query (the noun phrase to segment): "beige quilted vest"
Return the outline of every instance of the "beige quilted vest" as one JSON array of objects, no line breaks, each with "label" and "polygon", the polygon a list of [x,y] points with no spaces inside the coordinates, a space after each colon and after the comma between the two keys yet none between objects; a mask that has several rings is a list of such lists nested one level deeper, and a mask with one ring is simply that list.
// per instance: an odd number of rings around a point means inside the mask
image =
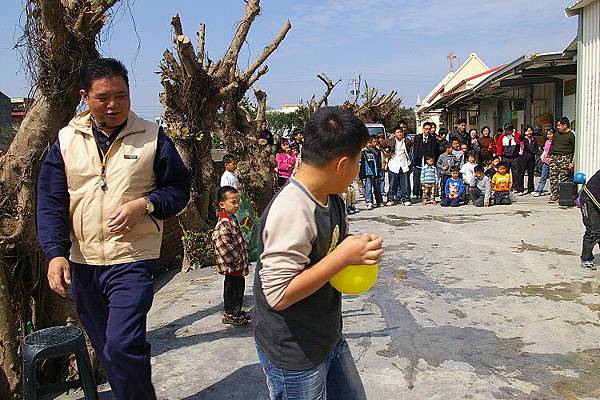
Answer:
[{"label": "beige quilted vest", "polygon": [[72,119],[68,126],[59,131],[59,143],[65,166],[70,202],[71,242],[70,261],[92,265],[112,265],[136,261],[159,258],[162,236],[162,222],[146,215],[127,233],[117,235],[110,233],[107,226],[109,217],[117,207],[129,201],[143,197],[156,188],[156,178],[153,168],[153,164],[157,148],[158,126],[142,119],[130,112],[126,126],[120,133],[106,156],[105,180],[101,176],[101,158],[92,132],[89,110]]}]

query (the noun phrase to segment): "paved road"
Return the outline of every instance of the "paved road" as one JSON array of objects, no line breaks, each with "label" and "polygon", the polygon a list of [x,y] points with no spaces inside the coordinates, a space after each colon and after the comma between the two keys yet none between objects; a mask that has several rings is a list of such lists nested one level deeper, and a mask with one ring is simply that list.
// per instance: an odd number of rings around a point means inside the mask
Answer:
[{"label": "paved road", "polygon": [[[600,398],[600,272],[592,273],[579,267],[577,255],[583,230],[577,209],[562,209],[545,203],[546,198],[528,198],[512,206],[477,209],[471,206],[448,210],[433,206],[389,207],[363,212],[351,217],[353,232],[372,232],[384,236],[386,251],[377,285],[368,294],[344,299],[344,329],[370,399],[571,399]],[[263,376],[255,352],[250,329],[221,325],[221,278],[209,269],[162,277],[149,320],[149,339],[152,344],[154,382],[160,399],[267,399]],[[246,304],[253,304],[249,281]],[[102,398],[111,399],[110,394],[105,392]]]}]

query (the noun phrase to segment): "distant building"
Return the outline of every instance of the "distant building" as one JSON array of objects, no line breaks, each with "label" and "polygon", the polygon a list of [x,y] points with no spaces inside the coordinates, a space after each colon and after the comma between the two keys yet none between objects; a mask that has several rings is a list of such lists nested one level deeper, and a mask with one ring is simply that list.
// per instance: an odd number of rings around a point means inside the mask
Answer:
[{"label": "distant building", "polygon": [[24,119],[28,108],[33,101],[33,99],[29,98],[19,97],[15,97],[10,99],[11,105],[11,113],[12,125],[16,130],[20,126]]},{"label": "distant building", "polygon": [[10,97],[6,96],[4,93],[0,92],[0,128],[7,126],[12,126],[11,117],[11,101]]},{"label": "distant building", "polygon": [[292,104],[283,104],[281,108],[282,109],[274,110],[269,110],[269,112],[271,112],[292,113],[298,111],[302,105],[303,104],[294,103]]},{"label": "distant building", "polygon": [[567,16],[578,16],[579,22],[578,36],[576,41],[577,57],[577,93],[582,94],[577,97],[576,108],[576,122],[575,126],[576,138],[575,163],[577,172],[584,172],[589,179],[600,167],[600,42],[600,0],[581,0],[566,9]]}]

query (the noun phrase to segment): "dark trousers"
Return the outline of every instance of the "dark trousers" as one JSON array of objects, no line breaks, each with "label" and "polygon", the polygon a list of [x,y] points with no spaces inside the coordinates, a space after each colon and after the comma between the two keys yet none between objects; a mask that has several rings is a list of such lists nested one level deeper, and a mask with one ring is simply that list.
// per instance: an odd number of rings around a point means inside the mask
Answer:
[{"label": "dark trousers", "polygon": [[223,296],[224,302],[224,312],[227,314],[232,315],[237,317],[241,315],[242,308],[245,289],[245,276],[237,276],[225,275]]},{"label": "dark trousers", "polygon": [[399,201],[406,202],[410,200],[409,187],[409,172],[405,173],[400,170],[398,174],[391,171],[388,172],[389,176],[390,184],[387,197],[388,197],[388,201]]},{"label": "dark trousers", "polygon": [[447,181],[450,177],[449,175],[441,175],[440,186],[440,195],[441,199],[447,198],[447,194],[445,193],[445,189]]},{"label": "dark trousers", "polygon": [[495,192],[494,195],[494,204],[497,205],[510,205],[512,204],[512,200],[511,200],[509,191],[503,191],[499,192]]},{"label": "dark trousers", "polygon": [[421,167],[416,167],[413,171],[413,189],[412,193],[415,197],[420,198],[422,197],[421,182],[421,171],[422,171]]},{"label": "dark trousers", "polygon": [[518,171],[515,180],[514,186],[516,190],[524,193],[525,189],[524,183],[525,177],[526,172],[528,176],[527,192],[533,192],[535,189],[534,182],[535,160],[534,158],[529,158],[525,156],[520,156],[517,160]]},{"label": "dark trousers", "polygon": [[600,210],[585,192],[582,192],[580,197],[581,205],[582,220],[586,229],[583,237],[581,259],[583,261],[594,261],[593,251],[596,245],[600,243]]},{"label": "dark trousers", "polygon": [[441,204],[442,207],[456,207],[460,206],[461,197],[452,198],[446,197],[442,199]]},{"label": "dark trousers", "polygon": [[470,198],[472,202],[476,207],[480,207],[484,206],[485,199],[485,195],[479,188],[475,187],[470,187],[469,192]]},{"label": "dark trousers", "polygon": [[516,182],[518,178],[519,174],[519,161],[518,157],[513,158],[503,157],[502,156],[502,161],[507,165],[512,176],[512,179],[514,183],[513,186],[516,191],[517,187],[517,183]]},{"label": "dark trousers", "polygon": [[71,263],[72,289],[77,311],[98,358],[106,373],[114,396],[119,400],[135,400],[156,399],[155,393],[151,380],[150,345],[146,339],[146,316],[151,307],[153,299],[153,284],[156,259],[109,266],[94,266]]}]

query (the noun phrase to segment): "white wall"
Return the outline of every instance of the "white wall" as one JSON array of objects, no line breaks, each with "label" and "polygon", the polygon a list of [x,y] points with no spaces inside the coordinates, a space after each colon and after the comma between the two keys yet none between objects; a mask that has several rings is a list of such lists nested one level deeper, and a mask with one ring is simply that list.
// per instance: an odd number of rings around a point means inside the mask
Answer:
[{"label": "white wall", "polygon": [[580,21],[580,29],[582,29],[582,35],[579,39],[578,56],[577,118],[576,131],[576,171],[584,172],[589,179],[600,167],[600,23],[600,0],[597,0],[584,8]]}]

